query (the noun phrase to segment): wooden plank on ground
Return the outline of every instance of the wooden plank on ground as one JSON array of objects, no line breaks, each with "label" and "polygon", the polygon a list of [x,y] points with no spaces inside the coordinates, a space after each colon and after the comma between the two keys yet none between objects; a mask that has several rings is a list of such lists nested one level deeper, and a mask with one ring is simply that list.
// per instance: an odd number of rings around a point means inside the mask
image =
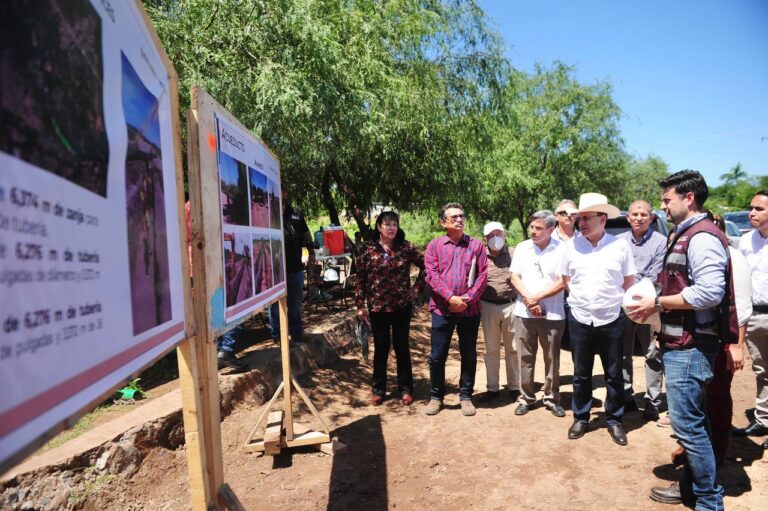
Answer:
[{"label": "wooden plank on ground", "polygon": [[293,440],[288,440],[283,437],[284,441],[284,447],[296,447],[303,446],[326,443],[331,441],[330,437],[327,434],[315,431],[310,431],[303,434],[295,434]]},{"label": "wooden plank on ground", "polygon": [[267,454],[279,454],[281,449],[280,444],[280,439],[282,434],[284,413],[281,409],[270,413],[267,422],[264,438],[264,452]]}]

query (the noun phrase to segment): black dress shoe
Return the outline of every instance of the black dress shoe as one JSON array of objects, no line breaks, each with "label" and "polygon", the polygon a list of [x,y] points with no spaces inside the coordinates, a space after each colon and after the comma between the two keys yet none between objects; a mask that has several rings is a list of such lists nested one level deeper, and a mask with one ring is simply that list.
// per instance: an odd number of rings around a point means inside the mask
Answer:
[{"label": "black dress shoe", "polygon": [[585,421],[575,420],[568,431],[568,439],[576,439],[580,438],[584,436],[588,429],[588,423]]},{"label": "black dress shoe", "polygon": [[763,449],[768,449],[768,440],[764,441],[761,445]]},{"label": "black dress shoe", "polygon": [[241,371],[245,371],[249,368],[244,362],[236,357],[232,352],[224,350],[217,350],[217,364],[219,369],[224,369],[222,368],[227,367]]},{"label": "black dress shoe", "polygon": [[674,482],[670,487],[654,487],[651,489],[650,498],[657,502],[669,504],[682,504],[682,497],[680,489],[680,482]]},{"label": "black dress shoe", "polygon": [[768,428],[756,422],[752,422],[750,425],[745,428],[737,428],[732,431],[735,436],[763,436],[768,434]]},{"label": "black dress shoe", "polygon": [[547,409],[555,416],[558,417],[563,417],[566,415],[564,410],[562,406],[556,403],[548,403],[550,404],[546,404]]},{"label": "black dress shoe", "polygon": [[520,416],[527,414],[531,409],[531,405],[530,407],[526,402],[520,402],[516,408],[514,412],[515,415]]},{"label": "black dress shoe", "polygon": [[643,411],[643,419],[647,421],[657,421],[659,418],[659,412],[657,407],[648,401],[645,402],[645,407]]},{"label": "black dress shoe", "polygon": [[621,423],[616,425],[610,425],[607,427],[608,431],[614,442],[620,445],[624,446],[628,444],[628,440],[625,432]]},{"label": "black dress shoe", "polygon": [[640,409],[634,399],[630,399],[624,402],[624,413],[628,412],[637,411]]},{"label": "black dress shoe", "polygon": [[500,391],[488,391],[478,398],[478,401],[482,403],[486,403],[499,398],[500,396]]}]

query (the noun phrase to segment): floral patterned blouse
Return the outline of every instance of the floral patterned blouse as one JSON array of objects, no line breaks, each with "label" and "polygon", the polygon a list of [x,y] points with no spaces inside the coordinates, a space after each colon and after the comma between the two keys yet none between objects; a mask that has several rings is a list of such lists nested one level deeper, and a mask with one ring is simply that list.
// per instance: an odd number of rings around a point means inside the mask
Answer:
[{"label": "floral patterned blouse", "polygon": [[357,263],[356,303],[359,310],[367,306],[371,312],[391,312],[400,310],[410,305],[411,301],[410,269],[412,264],[421,270],[414,286],[416,292],[420,291],[424,282],[424,258],[411,243],[404,241],[397,249],[393,248],[388,252],[376,241],[365,243],[361,248]]}]

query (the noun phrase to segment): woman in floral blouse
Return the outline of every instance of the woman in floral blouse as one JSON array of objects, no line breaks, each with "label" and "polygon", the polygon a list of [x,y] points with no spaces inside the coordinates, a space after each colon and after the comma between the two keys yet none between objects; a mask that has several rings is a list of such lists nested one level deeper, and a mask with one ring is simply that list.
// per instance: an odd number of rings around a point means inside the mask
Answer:
[{"label": "woman in floral blouse", "polygon": [[[391,210],[378,215],[372,241],[366,242],[361,249],[357,262],[356,300],[359,318],[371,324],[374,340],[374,366],[371,403],[375,406],[382,404],[386,391],[387,362],[391,342],[394,347],[397,364],[397,384],[402,403],[409,406],[412,402],[413,381],[409,348],[409,333],[411,313],[411,303],[423,284],[424,258],[413,245],[405,240],[405,234],[399,227],[399,216]],[[410,287],[410,265],[415,265],[421,270],[415,285]]]}]

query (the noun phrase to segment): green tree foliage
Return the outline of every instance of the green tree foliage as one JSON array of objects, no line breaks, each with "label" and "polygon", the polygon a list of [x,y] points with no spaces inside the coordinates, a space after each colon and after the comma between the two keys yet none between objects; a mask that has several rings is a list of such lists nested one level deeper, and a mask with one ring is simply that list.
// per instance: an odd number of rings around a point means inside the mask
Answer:
[{"label": "green tree foliage", "polygon": [[616,204],[621,209],[626,210],[633,200],[644,199],[655,208],[659,208],[661,192],[658,184],[660,179],[666,178],[669,174],[668,164],[659,157],[654,155],[650,155],[643,159],[635,157],[631,158],[628,163],[628,179],[622,195]]},{"label": "green tree foliage", "polygon": [[722,213],[748,209],[751,200],[758,191],[768,188],[768,176],[750,176],[743,170],[741,164],[739,162],[727,172],[720,176],[723,182],[721,186],[710,188],[710,197],[706,205],[710,209],[718,213]]},{"label": "green tree foliage", "polygon": [[550,69],[538,68],[530,75],[511,69],[504,87],[493,99],[494,103],[485,116],[487,150],[478,155],[476,165],[479,178],[477,183],[478,213],[485,218],[498,220],[508,226],[515,219],[525,228],[530,214],[540,208],[550,208],[562,198],[578,198],[579,192],[592,191],[605,193],[612,200],[624,196],[623,188],[626,181],[626,158],[617,125],[620,111],[612,98],[608,84],[583,85],[575,79],[573,69],[559,63]]},{"label": "green tree foliage", "polygon": [[234,2],[211,0],[147,0],[148,11],[179,75],[182,108],[188,106],[190,86],[201,85],[271,147],[281,158],[284,184],[295,199],[313,211],[322,204],[334,222],[339,222],[339,206],[348,208],[365,231],[364,212],[375,202],[385,202],[404,208],[431,203],[461,177],[469,143],[464,135],[467,114],[479,108],[497,80],[502,47],[497,36],[487,29],[483,14],[474,1],[444,0],[348,0],[245,0]]}]

